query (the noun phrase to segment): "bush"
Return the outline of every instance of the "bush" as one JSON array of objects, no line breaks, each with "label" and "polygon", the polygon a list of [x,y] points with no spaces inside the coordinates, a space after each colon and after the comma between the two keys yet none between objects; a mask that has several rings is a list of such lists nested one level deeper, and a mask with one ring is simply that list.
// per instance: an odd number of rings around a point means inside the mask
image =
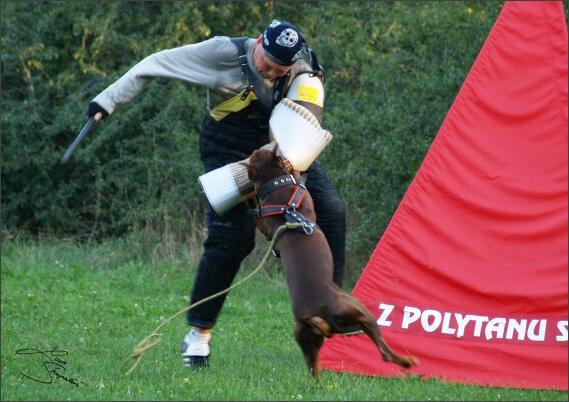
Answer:
[{"label": "bush", "polygon": [[332,142],[319,158],[347,205],[349,226],[348,247],[348,281],[358,277],[419,167],[501,9],[503,2],[472,2],[349,2],[151,2],[2,2],[2,193],[2,228],[72,237],[81,240],[121,236],[136,230],[172,231],[182,242],[192,227],[192,216],[202,214],[207,204],[196,180],[203,170],[198,154],[198,137],[205,104],[205,89],[175,81],[155,80],[131,102],[118,108],[113,115],[97,124],[66,165],[60,168],[59,161],[84,124],[88,102],[140,60],[158,50],[200,41],[215,35],[258,36],[271,18],[283,18],[299,26],[327,72],[327,99],[323,125],[335,135]]}]

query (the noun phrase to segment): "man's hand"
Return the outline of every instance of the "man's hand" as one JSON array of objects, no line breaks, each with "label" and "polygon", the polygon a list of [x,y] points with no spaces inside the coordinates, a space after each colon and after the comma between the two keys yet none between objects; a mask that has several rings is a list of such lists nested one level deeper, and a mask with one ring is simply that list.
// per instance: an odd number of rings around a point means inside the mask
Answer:
[{"label": "man's hand", "polygon": [[104,118],[109,116],[109,115],[100,105],[95,102],[90,102],[89,105],[88,112],[87,110],[87,115],[89,118],[94,117],[94,121],[97,122]]}]

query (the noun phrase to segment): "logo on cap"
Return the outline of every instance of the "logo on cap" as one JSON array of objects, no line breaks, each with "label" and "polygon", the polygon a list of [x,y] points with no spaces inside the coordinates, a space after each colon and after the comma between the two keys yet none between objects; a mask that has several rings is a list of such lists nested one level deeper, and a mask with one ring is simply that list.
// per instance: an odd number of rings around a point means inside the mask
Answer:
[{"label": "logo on cap", "polygon": [[299,38],[297,32],[292,29],[288,28],[284,30],[283,30],[276,40],[277,44],[287,47],[294,47],[297,43]]}]

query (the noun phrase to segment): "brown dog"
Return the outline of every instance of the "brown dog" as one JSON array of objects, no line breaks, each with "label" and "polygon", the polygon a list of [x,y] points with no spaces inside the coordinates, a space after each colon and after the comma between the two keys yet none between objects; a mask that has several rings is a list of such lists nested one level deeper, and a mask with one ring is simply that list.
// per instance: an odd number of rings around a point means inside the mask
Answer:
[{"label": "brown dog", "polygon": [[[290,293],[295,321],[294,335],[302,351],[306,364],[313,377],[318,379],[321,369],[319,352],[324,342],[324,338],[343,331],[346,327],[357,327],[370,337],[377,346],[385,362],[393,362],[405,368],[416,366],[419,362],[414,356],[400,356],[390,349],[384,340],[375,318],[358,299],[352,296],[333,283],[333,261],[331,251],[323,232],[315,225],[297,230],[288,229],[276,240],[275,248],[279,250]],[[316,222],[316,217],[311,196],[303,186],[298,187],[299,175],[297,171],[291,177],[278,154],[278,150],[257,150],[251,156],[248,163],[242,163],[246,167],[250,178],[254,183],[259,198],[256,221],[261,232],[270,240],[280,226],[288,222]]]}]

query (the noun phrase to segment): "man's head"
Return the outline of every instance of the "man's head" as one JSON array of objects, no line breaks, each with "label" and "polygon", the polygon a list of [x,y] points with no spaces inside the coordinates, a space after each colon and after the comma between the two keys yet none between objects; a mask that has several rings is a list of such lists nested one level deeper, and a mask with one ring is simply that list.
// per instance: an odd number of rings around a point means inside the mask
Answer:
[{"label": "man's head", "polygon": [[253,63],[258,72],[266,79],[274,79],[286,75],[289,71],[293,63],[299,58],[303,49],[304,39],[299,30],[288,22],[280,20],[273,20],[263,33],[258,38],[255,44],[255,49],[253,55]]},{"label": "man's head", "polygon": [[285,21],[274,19],[266,29],[263,34],[263,38],[262,45],[266,55],[272,61],[280,65],[287,66],[291,66],[300,56],[305,45],[305,41],[301,32],[293,25]]},{"label": "man's head", "polygon": [[313,51],[308,47],[300,30],[287,21],[275,19],[258,38],[255,44],[255,49],[253,55],[253,63],[255,68],[264,78],[273,80],[278,77],[282,77],[288,73],[294,63],[300,58],[302,53],[306,54],[309,58],[310,62],[315,74],[321,75],[324,80],[324,70],[319,64]]}]

